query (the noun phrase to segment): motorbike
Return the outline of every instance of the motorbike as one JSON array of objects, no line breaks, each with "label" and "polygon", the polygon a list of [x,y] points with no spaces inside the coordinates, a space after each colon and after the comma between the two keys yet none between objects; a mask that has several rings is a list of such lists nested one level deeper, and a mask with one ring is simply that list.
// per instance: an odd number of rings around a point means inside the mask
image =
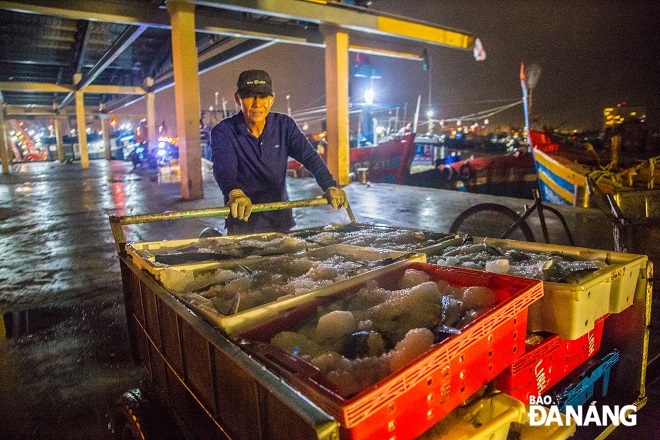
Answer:
[{"label": "motorbike", "polygon": [[173,159],[179,159],[179,154],[178,147],[172,142],[168,140],[159,140],[155,148],[151,149],[149,153],[148,163],[150,167],[155,168],[168,164]]},{"label": "motorbike", "polygon": [[167,164],[173,159],[178,159],[179,155],[178,147],[172,142],[168,140],[159,140],[155,147],[149,148],[146,141],[136,145],[134,149],[129,155],[129,159],[131,160],[135,167],[147,166],[154,169]]},{"label": "motorbike", "polygon": [[128,157],[131,161],[135,167],[140,167],[149,163],[149,151],[148,146],[146,142],[144,142],[135,145],[134,149],[129,153]]}]

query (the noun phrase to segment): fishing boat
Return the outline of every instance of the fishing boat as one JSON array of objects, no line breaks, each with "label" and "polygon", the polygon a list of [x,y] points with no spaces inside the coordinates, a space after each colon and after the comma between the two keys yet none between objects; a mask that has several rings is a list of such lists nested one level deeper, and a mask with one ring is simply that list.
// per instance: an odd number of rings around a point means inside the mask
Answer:
[{"label": "fishing boat", "polygon": [[[536,183],[536,173],[532,155],[523,149],[507,154],[469,159],[453,163],[440,170],[454,177],[455,187],[458,191],[523,198],[530,198]],[[445,171],[448,166],[452,171]]]},{"label": "fishing boat", "polygon": [[511,153],[479,157],[466,159],[438,165],[432,169],[408,175],[405,182],[407,185],[454,190],[465,192],[524,198],[530,198],[536,183],[536,171],[531,153],[521,149]]},{"label": "fishing boat", "polygon": [[[551,203],[585,207],[591,206],[588,193],[587,178],[591,178],[605,194],[611,194],[633,190],[653,189],[660,181],[660,170],[657,166],[660,162],[660,156],[653,157],[643,160],[639,159],[635,165],[629,166],[618,163],[616,150],[620,141],[615,138],[613,145],[615,153],[610,155],[610,160],[607,165],[593,164],[593,160],[589,161],[576,159],[575,155],[558,144],[551,141],[547,134],[530,130],[529,135],[538,181],[539,190],[543,201]],[[587,144],[585,149],[594,154]]]},{"label": "fishing boat", "polygon": [[[384,142],[363,147],[351,148],[349,152],[351,172],[359,179],[377,183],[386,183],[403,184],[410,171],[411,165],[416,152],[415,133],[409,133],[399,137],[393,137]],[[288,164],[288,172],[294,176],[306,176],[307,172],[299,162],[291,159]],[[321,157],[326,161],[326,155],[322,152]]]}]

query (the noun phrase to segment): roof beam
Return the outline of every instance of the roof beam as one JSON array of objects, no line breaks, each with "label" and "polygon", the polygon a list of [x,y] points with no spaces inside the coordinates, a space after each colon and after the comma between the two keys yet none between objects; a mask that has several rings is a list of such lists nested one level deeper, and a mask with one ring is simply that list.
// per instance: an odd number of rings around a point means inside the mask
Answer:
[{"label": "roof beam", "polygon": [[164,39],[157,51],[152,58],[151,63],[145,69],[145,77],[156,77],[167,63],[171,66],[172,62],[171,61],[171,33],[169,33]]},{"label": "roof beam", "polygon": [[[49,92],[58,93],[75,93],[76,85],[64,85],[43,83],[29,82],[0,81],[0,90],[9,91]],[[105,94],[127,94],[134,95],[136,94],[143,95],[147,93],[142,87],[123,86],[101,85],[89,85],[84,90],[85,93]]]},{"label": "roof beam", "polygon": [[[46,116],[52,119],[73,117],[77,116],[75,110],[71,111],[64,110],[55,112],[52,107],[46,106],[26,107],[14,105],[8,106],[5,107],[5,114],[7,115],[7,119],[21,119],[21,117],[38,116]],[[87,106],[85,109],[85,116],[93,116],[98,119],[110,119],[114,117],[118,117],[132,119],[141,119],[145,118],[145,114],[133,114],[107,113],[99,112],[98,108]]]},{"label": "roof beam", "polygon": [[68,93],[74,89],[73,85],[64,85],[44,83],[30,82],[4,81],[0,81],[0,90],[7,91],[20,91],[43,92]]},{"label": "roof beam", "polygon": [[[466,32],[435,24],[404,18],[374,10],[349,6],[323,0],[193,0],[199,6],[264,15],[319,24],[324,23],[335,24],[347,29],[366,34],[377,34],[430,44],[472,51],[475,36]],[[169,17],[164,8],[131,2],[108,2],[99,0],[0,0],[0,8],[18,12],[60,16],[66,18],[140,25],[167,29],[171,28]],[[214,33],[238,37],[260,39],[276,39],[287,42],[316,45],[323,43],[318,29],[296,27],[227,18],[199,8],[196,14],[196,31]]]},{"label": "roof beam", "polygon": [[423,46],[415,42],[399,40],[385,39],[376,35],[369,35],[358,33],[351,31],[349,34],[349,51],[369,54],[399,58],[409,59],[418,61],[423,59]]},{"label": "roof beam", "polygon": [[82,67],[85,53],[88,43],[90,36],[90,32],[88,32],[89,24],[89,20],[79,20],[77,24],[77,29],[75,37],[74,58],[72,65],[74,72],[81,72]]},{"label": "roof beam", "polygon": [[17,12],[56,16],[76,20],[86,20],[139,25],[146,24],[152,27],[170,28],[170,21],[166,10],[148,5],[142,2],[111,2],[100,0],[17,0],[11,1],[1,0],[0,8]]},{"label": "roof beam", "polygon": [[238,44],[220,53],[210,57],[199,63],[199,72],[200,74],[248,55],[277,43],[277,41],[272,40],[270,41],[258,40],[248,40]]},{"label": "roof beam", "polygon": [[[171,29],[170,17],[165,9],[136,2],[109,2],[97,0],[0,0],[0,8],[17,12],[59,16],[67,19],[98,21],[137,25],[145,25],[156,28]],[[310,42],[315,43],[322,41],[317,29],[304,29],[300,27],[279,25],[270,23],[258,23],[219,16],[218,11],[208,11],[200,10],[196,12],[195,20],[196,31],[244,38],[267,39],[276,39],[300,43]]]},{"label": "roof beam", "polygon": [[[301,26],[290,26],[265,22],[258,22],[247,20],[241,20],[223,17],[216,12],[197,9],[195,16],[196,30],[200,32],[252,39],[263,39],[268,40],[275,39],[292,43],[308,44],[315,44],[322,43],[323,39],[316,25],[311,22],[309,28],[304,28]],[[263,15],[263,12],[257,12],[258,14]]]},{"label": "roof beam", "polygon": [[76,90],[71,92],[63,99],[57,108],[61,109],[67,106],[75,96],[75,91],[86,89],[103,71],[109,65],[125,50],[148,28],[145,24],[140,26],[128,26],[119,36],[99,60],[82,78],[76,85]]},{"label": "roof beam", "polygon": [[[215,68],[272,45],[277,41],[268,41],[256,40],[248,40],[238,44],[226,50],[203,61],[199,62],[198,67],[200,74],[204,72]],[[168,88],[174,85],[172,69],[170,69],[155,79],[155,83],[152,89],[155,93]],[[114,110],[134,103],[143,97],[137,98],[127,96],[108,103],[106,108],[109,110]]]},{"label": "roof beam", "polygon": [[474,36],[466,32],[425,22],[418,21],[364,8],[349,7],[340,3],[328,2],[321,0],[196,0],[196,4],[216,8],[269,15],[276,17],[315,22],[319,24],[323,23],[334,24],[343,28],[369,34],[377,34],[431,44],[466,50],[472,50],[474,43]]}]

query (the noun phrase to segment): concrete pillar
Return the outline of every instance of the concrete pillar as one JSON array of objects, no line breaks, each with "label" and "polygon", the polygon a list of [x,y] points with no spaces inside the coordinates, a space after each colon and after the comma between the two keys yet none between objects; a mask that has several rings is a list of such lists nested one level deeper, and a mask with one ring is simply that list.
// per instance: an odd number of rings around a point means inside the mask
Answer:
[{"label": "concrete pillar", "polygon": [[9,153],[8,149],[10,144],[6,141],[7,137],[5,131],[6,133],[6,128],[4,118],[4,112],[0,103],[0,159],[2,162],[2,174],[9,174]]},{"label": "concrete pillar", "polygon": [[112,150],[110,140],[110,123],[109,119],[104,117],[101,120],[102,137],[104,145],[104,158],[107,160],[111,160],[112,156]]},{"label": "concrete pillar", "polygon": [[155,94],[151,88],[153,87],[154,83],[154,79],[150,77],[145,79],[145,85],[148,91],[146,96],[147,100],[147,126],[149,146],[150,148],[154,148],[157,144],[158,138],[158,134],[156,130],[155,111]]},{"label": "concrete pillar", "polygon": [[[82,91],[78,91],[75,93],[76,111],[76,116],[78,141],[80,152],[81,165],[83,169],[89,169],[89,162],[86,131],[84,101],[84,95]],[[73,80],[74,84],[78,84],[82,78],[82,74],[76,73]]]},{"label": "concrete pillar", "polygon": [[348,98],[349,58],[348,54],[349,42],[348,34],[333,27],[322,27],[321,30],[324,36],[325,46],[325,62],[327,119],[327,163],[330,171],[341,186],[350,183],[349,127]]},{"label": "concrete pillar", "polygon": [[58,162],[64,163],[65,159],[63,148],[63,135],[61,121],[59,118],[55,118],[54,121],[56,141]]},{"label": "concrete pillar", "polygon": [[195,4],[183,0],[172,0],[167,2],[167,8],[170,15],[172,28],[172,51],[175,101],[182,193],[184,199],[191,200],[203,198],[203,185],[201,165],[201,144],[199,123],[200,115],[199,81],[198,62],[196,46],[194,15]]}]

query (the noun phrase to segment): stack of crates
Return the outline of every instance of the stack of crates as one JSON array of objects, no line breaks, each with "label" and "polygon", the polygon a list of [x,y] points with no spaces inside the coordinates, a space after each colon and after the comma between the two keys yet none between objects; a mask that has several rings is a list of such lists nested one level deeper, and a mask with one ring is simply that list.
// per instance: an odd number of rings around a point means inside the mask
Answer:
[{"label": "stack of crates", "polygon": [[[528,405],[531,399],[543,398],[559,408],[563,416],[568,406],[575,407],[586,404],[592,397],[604,397],[607,393],[611,373],[619,358],[618,349],[608,349],[604,353],[600,351],[606,319],[612,314],[619,313],[631,306],[639,283],[646,284],[647,256],[628,254],[581,248],[495,239],[475,238],[474,241],[496,246],[501,249],[514,249],[520,251],[565,255],[576,259],[599,260],[608,263],[608,267],[585,276],[572,284],[544,282],[544,297],[530,305],[527,332],[543,335],[544,339],[540,344],[527,348],[526,352],[494,380],[494,387]],[[535,427],[525,426],[523,416],[523,425],[518,425],[520,438],[565,438],[573,433],[558,428],[556,432],[545,432],[549,427]],[[428,251],[427,255],[442,253],[447,248],[442,245]]]}]

